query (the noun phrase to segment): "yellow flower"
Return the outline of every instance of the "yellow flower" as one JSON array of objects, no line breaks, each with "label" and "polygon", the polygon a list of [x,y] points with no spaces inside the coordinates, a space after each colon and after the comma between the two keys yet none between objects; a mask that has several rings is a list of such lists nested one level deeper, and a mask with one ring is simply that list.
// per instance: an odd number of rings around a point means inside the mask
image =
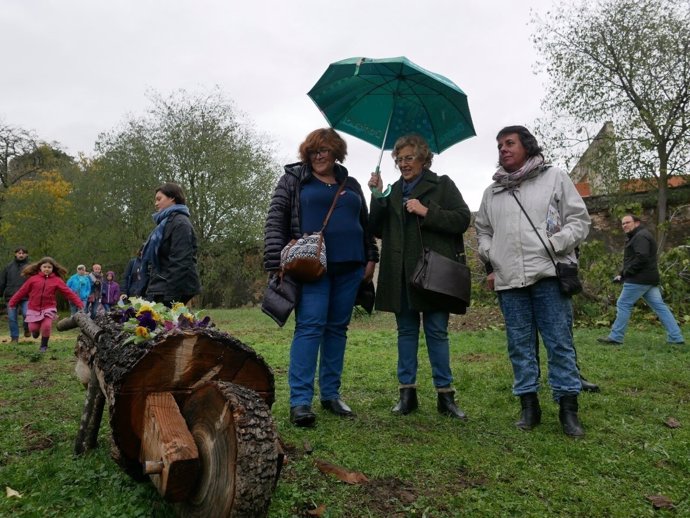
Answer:
[{"label": "yellow flower", "polygon": [[143,313],[148,312],[153,314],[153,309],[150,305],[144,304],[142,304],[139,309],[136,315],[136,316],[140,316]]},{"label": "yellow flower", "polygon": [[171,309],[173,311],[177,311],[185,307],[185,304],[178,302],[174,304]]},{"label": "yellow flower", "polygon": [[135,327],[135,332],[136,336],[140,336],[144,338],[148,338],[149,336],[149,331],[146,327],[140,326]]}]

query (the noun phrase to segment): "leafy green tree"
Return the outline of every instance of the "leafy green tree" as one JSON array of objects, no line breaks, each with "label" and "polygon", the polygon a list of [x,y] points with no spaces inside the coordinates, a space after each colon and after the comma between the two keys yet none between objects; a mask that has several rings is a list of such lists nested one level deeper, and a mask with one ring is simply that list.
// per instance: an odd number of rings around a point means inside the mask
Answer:
[{"label": "leafy green tree", "polygon": [[[97,155],[89,169],[90,187],[84,187],[84,196],[94,200],[88,216],[97,220],[104,218],[119,231],[120,246],[129,250],[135,249],[146,237],[152,228],[153,199],[155,187],[166,180],[178,183],[185,189],[193,223],[197,231],[200,253],[200,273],[207,292],[204,296],[204,305],[221,304],[228,300],[225,290],[219,289],[218,282],[234,283],[219,274],[223,259],[232,260],[247,253],[255,253],[262,241],[264,219],[279,169],[272,156],[273,150],[267,139],[257,134],[217,89],[207,94],[193,95],[181,90],[167,97],[157,94],[151,94],[152,105],[145,116],[131,118],[120,128],[100,136],[96,146]],[[236,268],[237,275],[247,276],[247,268]],[[253,282],[247,281],[247,299]],[[238,294],[234,293],[231,298],[237,302]],[[100,190],[104,195],[93,197]]]},{"label": "leafy green tree", "polygon": [[669,174],[687,174],[690,164],[690,4],[685,0],[560,0],[544,18],[534,18],[536,29],[533,40],[542,57],[541,67],[549,76],[545,106],[556,125],[567,120],[573,129],[599,126],[605,121],[612,121],[616,130],[617,161],[621,178],[642,178],[651,180],[658,190],[657,225],[659,244],[663,246],[667,222],[668,184]]}]

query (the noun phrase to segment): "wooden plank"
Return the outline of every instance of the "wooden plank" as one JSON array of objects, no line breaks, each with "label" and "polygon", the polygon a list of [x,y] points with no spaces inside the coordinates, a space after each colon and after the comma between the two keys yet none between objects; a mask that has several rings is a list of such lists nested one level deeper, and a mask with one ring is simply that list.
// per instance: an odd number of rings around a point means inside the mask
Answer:
[{"label": "wooden plank", "polygon": [[140,455],[140,460],[153,483],[164,498],[171,502],[179,502],[187,499],[196,485],[200,467],[197,446],[173,396],[168,392],[148,393],[145,406],[143,434]]}]

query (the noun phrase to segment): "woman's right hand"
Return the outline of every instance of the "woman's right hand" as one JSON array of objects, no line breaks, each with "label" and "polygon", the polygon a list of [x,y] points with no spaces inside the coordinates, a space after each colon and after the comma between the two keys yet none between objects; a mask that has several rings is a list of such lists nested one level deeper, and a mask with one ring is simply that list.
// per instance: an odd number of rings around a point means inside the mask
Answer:
[{"label": "woman's right hand", "polygon": [[383,186],[383,182],[380,173],[374,172],[372,172],[371,175],[370,179],[368,183],[368,186],[373,189],[377,189],[380,193],[382,190]]},{"label": "woman's right hand", "polygon": [[493,291],[495,287],[495,273],[493,272],[489,274],[488,273],[486,280],[488,289],[492,290]]}]

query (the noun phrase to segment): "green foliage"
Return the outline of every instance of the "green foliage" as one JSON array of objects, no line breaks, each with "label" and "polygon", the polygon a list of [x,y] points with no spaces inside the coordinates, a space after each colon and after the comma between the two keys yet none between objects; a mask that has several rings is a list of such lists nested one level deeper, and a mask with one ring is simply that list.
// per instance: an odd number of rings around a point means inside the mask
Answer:
[{"label": "green foliage", "polygon": [[[608,252],[601,241],[588,241],[581,245],[579,258],[580,274],[584,288],[584,293],[573,298],[573,303],[577,325],[592,325],[609,326],[616,317],[616,303],[622,285],[612,283],[613,277],[619,274],[622,264],[622,254]],[[677,319],[682,322],[690,319],[690,245],[682,245],[661,253],[658,258],[658,262],[664,299]],[[633,313],[633,323],[656,317],[644,302],[639,301]]]},{"label": "green foliage", "polygon": [[151,217],[154,187],[165,181],[173,181],[183,186],[198,238],[201,281],[205,289],[202,295],[204,306],[220,305],[229,300],[237,301],[239,297],[226,295],[225,283],[250,285],[263,273],[250,270],[235,271],[241,278],[226,278],[227,266],[222,262],[240,258],[247,249],[254,249],[263,236],[263,223],[279,168],[272,158],[272,149],[265,137],[256,134],[235,110],[232,104],[217,91],[204,95],[193,95],[180,91],[165,98],[158,94],[151,95],[152,106],[145,117],[129,119],[123,128],[101,136],[97,146],[99,155],[93,164],[94,189],[90,189],[92,197],[99,189],[109,195],[98,202],[97,211],[124,230],[123,235],[128,244],[118,250],[136,250],[152,229]]},{"label": "green foliage", "polygon": [[672,309],[676,318],[687,321],[690,320],[690,241],[685,245],[674,248],[662,254],[659,259],[659,265],[660,275],[662,280],[661,285],[665,301]]},{"label": "green foliage", "polygon": [[658,223],[663,224],[667,218],[667,175],[687,173],[687,165],[690,158],[690,101],[690,6],[685,0],[601,0],[597,2],[561,0],[542,18],[534,18],[535,31],[533,41],[542,58],[539,68],[549,75],[545,105],[557,133],[563,130],[563,121],[572,126],[565,132],[589,126],[599,126],[605,121],[612,121],[615,128],[619,178],[650,178],[658,189]]},{"label": "green foliage", "polygon": [[[602,386],[602,393],[580,395],[580,416],[588,435],[578,442],[564,436],[558,423],[558,407],[550,402],[544,367],[542,377],[542,424],[530,433],[514,428],[520,405],[511,392],[512,372],[505,352],[505,331],[451,332],[451,360],[459,404],[470,417],[465,424],[438,415],[428,360],[422,340],[419,353],[419,410],[408,416],[396,416],[389,412],[397,397],[395,321],[389,313],[352,321],[341,392],[357,414],[357,419],[343,420],[320,410],[316,394],[317,428],[304,430],[290,426],[287,379],[292,322],[280,329],[258,310],[210,310],[212,321],[258,351],[273,368],[276,378],[276,400],[271,413],[288,455],[271,504],[270,517],[306,516],[306,510],[324,504],[328,518],[413,516],[458,517],[688,516],[690,512],[687,488],[690,483],[690,462],[686,447],[690,440],[687,368],[690,348],[667,346],[657,325],[631,329],[622,348],[597,345],[600,330],[575,329],[579,361],[585,375]],[[174,515],[149,482],[138,483],[126,476],[110,458],[108,419],[103,418],[98,449],[77,458],[71,454],[86,393],[73,376],[75,332],[54,336],[48,353],[32,364],[26,354],[39,346],[24,339],[18,346],[0,346],[0,471],[3,485],[22,493],[22,498],[0,497],[0,516],[159,517]],[[351,486],[319,471],[314,464],[317,458],[367,475],[369,483]],[[654,510],[647,496],[664,495],[674,503],[675,511]],[[681,428],[668,428],[669,417],[681,422]]]}]

